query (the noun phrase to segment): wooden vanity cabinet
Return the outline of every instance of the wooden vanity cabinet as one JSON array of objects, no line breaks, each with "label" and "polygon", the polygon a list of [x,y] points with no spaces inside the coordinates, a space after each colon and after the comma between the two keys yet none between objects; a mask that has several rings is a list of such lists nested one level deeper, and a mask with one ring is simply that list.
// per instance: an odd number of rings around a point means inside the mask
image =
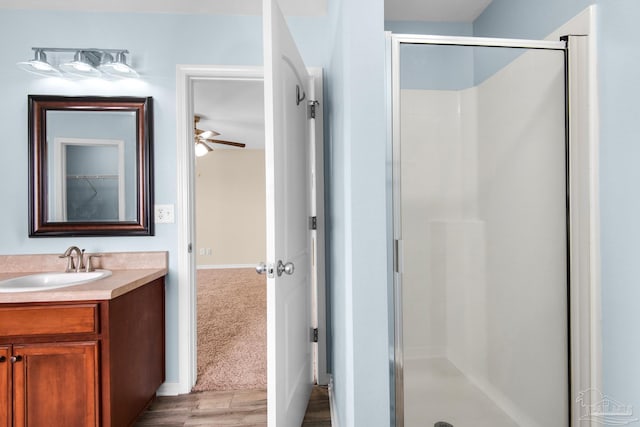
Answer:
[{"label": "wooden vanity cabinet", "polygon": [[157,389],[164,380],[164,279],[160,278],[111,300],[96,301],[8,304],[0,304],[0,362],[0,395],[0,427],[119,427],[130,426],[153,398]]},{"label": "wooden vanity cabinet", "polygon": [[20,361],[13,362],[13,427],[62,425],[70,427],[96,426],[98,419],[98,384],[97,365],[98,345],[97,341],[42,344],[13,345],[13,357],[21,357]]}]

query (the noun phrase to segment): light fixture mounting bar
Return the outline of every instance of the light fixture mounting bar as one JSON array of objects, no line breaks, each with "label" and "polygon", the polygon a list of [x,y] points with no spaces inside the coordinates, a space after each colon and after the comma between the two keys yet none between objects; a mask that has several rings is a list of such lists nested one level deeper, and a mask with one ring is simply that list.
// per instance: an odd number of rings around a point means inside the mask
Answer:
[{"label": "light fixture mounting bar", "polygon": [[121,52],[127,54],[130,52],[126,49],[122,49],[100,48],[63,48],[41,47],[32,47],[33,51],[58,52],[70,52],[87,51],[91,51],[109,53],[117,53]]}]

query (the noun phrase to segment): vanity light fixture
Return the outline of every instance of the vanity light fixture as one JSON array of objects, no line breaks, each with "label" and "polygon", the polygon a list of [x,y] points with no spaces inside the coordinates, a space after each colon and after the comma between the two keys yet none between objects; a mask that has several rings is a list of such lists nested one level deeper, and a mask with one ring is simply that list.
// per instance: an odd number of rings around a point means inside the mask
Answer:
[{"label": "vanity light fixture", "polygon": [[[70,75],[80,77],[99,77],[134,78],[139,77],[138,73],[126,63],[125,55],[130,52],[125,49],[77,48],[59,48],[33,47],[35,54],[34,60],[21,62],[17,64],[19,68],[34,73],[47,76],[57,76]],[[54,52],[64,54],[73,54],[73,59],[65,62],[58,60],[58,67],[48,61],[45,52]]]}]

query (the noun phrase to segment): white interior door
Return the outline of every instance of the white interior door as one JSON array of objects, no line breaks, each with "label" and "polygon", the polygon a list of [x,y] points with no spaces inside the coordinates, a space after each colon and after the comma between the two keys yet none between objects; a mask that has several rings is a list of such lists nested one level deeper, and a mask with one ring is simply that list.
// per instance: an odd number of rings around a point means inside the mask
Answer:
[{"label": "white interior door", "polygon": [[309,76],[276,0],[264,0],[265,122],[266,185],[267,207],[267,335],[268,369],[268,425],[272,427],[300,427],[312,387],[312,347],[310,338],[311,270],[311,247],[309,223],[311,201],[310,194],[310,170],[309,137],[306,96],[308,92]]}]

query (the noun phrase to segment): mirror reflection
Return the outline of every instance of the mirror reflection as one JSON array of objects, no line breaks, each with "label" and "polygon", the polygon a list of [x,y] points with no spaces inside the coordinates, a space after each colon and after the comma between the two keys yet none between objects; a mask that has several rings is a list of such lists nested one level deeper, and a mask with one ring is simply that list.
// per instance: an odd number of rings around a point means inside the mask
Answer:
[{"label": "mirror reflection", "polygon": [[53,155],[48,156],[49,207],[48,218],[53,222],[78,221],[134,221],[136,217],[136,188],[135,183],[136,155],[135,112],[57,111],[47,111],[47,151]]},{"label": "mirror reflection", "polygon": [[151,234],[150,207],[150,129],[148,120],[150,113],[150,98],[105,98],[91,97],[77,98],[31,95],[30,103],[31,166],[35,169],[32,174],[33,205],[30,235],[72,234],[76,235]]}]

